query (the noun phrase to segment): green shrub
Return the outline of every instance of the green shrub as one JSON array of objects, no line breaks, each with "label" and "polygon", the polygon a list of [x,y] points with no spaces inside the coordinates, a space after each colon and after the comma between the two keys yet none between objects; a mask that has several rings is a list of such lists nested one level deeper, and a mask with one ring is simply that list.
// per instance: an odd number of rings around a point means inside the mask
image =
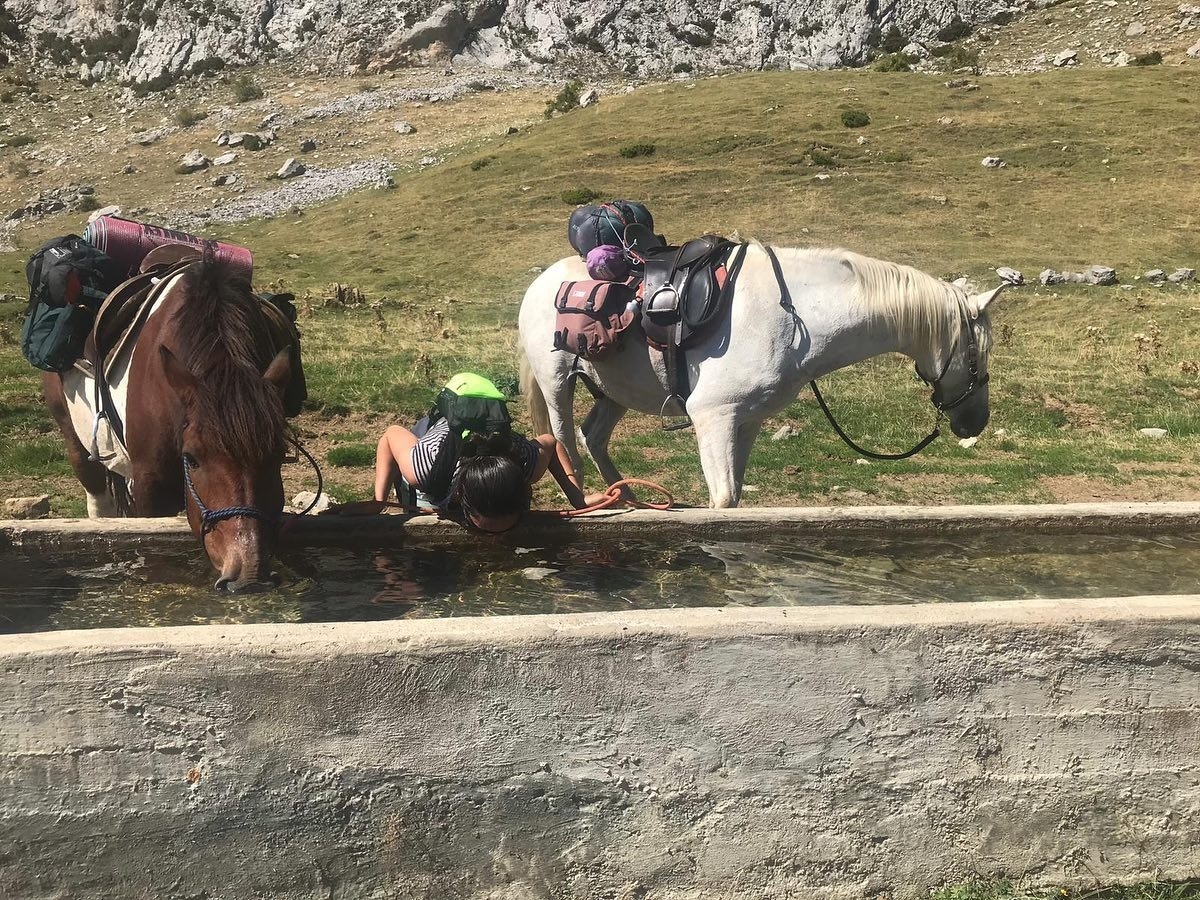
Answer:
[{"label": "green shrub", "polygon": [[591,203],[600,197],[600,194],[588,188],[573,188],[565,191],[560,195],[563,202],[569,205],[576,206]]},{"label": "green shrub", "polygon": [[583,85],[581,81],[574,79],[567,82],[553,100],[547,101],[544,113],[546,118],[552,117],[555,112],[565,113],[579,106],[580,95]]},{"label": "green shrub", "polygon": [[969,36],[972,31],[972,27],[956,15],[950,23],[938,31],[936,36],[938,40],[947,43],[953,42]]},{"label": "green shrub", "polygon": [[231,86],[237,102],[247,102],[260,99],[264,96],[263,91],[253,79],[247,75],[243,75],[233,81]]},{"label": "green shrub", "polygon": [[346,444],[334,447],[328,451],[327,458],[329,465],[337,467],[358,467],[373,466],[375,461],[376,449],[373,445],[365,444]]},{"label": "green shrub", "polygon": [[655,155],[656,150],[656,145],[652,143],[637,143],[620,147],[618,151],[619,155],[624,158],[632,158]]},{"label": "green shrub", "polygon": [[887,151],[880,158],[883,163],[895,163],[908,162],[912,160],[912,155],[905,151]]},{"label": "green shrub", "polygon": [[869,114],[861,110],[844,110],[841,115],[841,120],[843,125],[848,128],[857,128],[864,127],[870,124],[871,120]]},{"label": "green shrub", "polygon": [[177,125],[183,128],[189,128],[202,121],[207,117],[208,113],[193,107],[184,107],[176,111],[174,118]]},{"label": "green shrub", "polygon": [[894,23],[883,36],[879,47],[887,54],[899,53],[909,42],[907,37]]},{"label": "green shrub", "polygon": [[98,199],[92,194],[80,196],[76,202],[75,206],[76,210],[84,212],[90,212],[100,208],[101,205]]},{"label": "green shrub", "polygon": [[27,134],[18,133],[7,136],[3,139],[3,143],[5,143],[10,147],[20,147],[35,143],[35,138]]},{"label": "green shrub", "polygon": [[969,48],[956,44],[939,48],[933,55],[940,58],[941,66],[948,71],[966,68],[974,68],[978,66],[981,52],[976,48]]},{"label": "green shrub", "polygon": [[815,148],[809,151],[809,157],[813,165],[829,168],[833,168],[839,165],[838,161],[835,155],[828,150],[821,148]]},{"label": "green shrub", "polygon": [[471,162],[470,167],[471,171],[479,171],[492,163],[497,158],[493,156],[485,156]]},{"label": "green shrub", "polygon": [[911,60],[907,55],[901,52],[894,52],[882,57],[873,64],[873,68],[880,72],[906,72],[911,71]]},{"label": "green shrub", "polygon": [[1132,65],[1139,66],[1160,65],[1163,61],[1163,57],[1161,51],[1153,51],[1135,56],[1131,63]]}]

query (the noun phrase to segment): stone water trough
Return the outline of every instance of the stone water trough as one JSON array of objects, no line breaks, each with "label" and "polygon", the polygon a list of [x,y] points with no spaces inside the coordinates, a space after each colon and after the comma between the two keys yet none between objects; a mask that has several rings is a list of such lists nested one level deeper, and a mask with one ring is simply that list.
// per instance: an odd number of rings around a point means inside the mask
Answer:
[{"label": "stone water trough", "polygon": [[[356,623],[108,629],[0,636],[0,897],[310,898],[643,898],[922,897],[938,885],[992,872],[1065,886],[1191,877],[1200,870],[1200,595],[917,605],[693,609]],[[552,526],[592,540],[640,528],[666,540],[682,534],[796,534],[1035,530],[1200,533],[1200,504],[925,509],[620,512]],[[180,522],[0,523],[0,546],[186,542]],[[400,543],[422,527],[461,545],[464,533],[454,527],[321,519],[292,530],[289,540],[309,543],[371,532]]]}]

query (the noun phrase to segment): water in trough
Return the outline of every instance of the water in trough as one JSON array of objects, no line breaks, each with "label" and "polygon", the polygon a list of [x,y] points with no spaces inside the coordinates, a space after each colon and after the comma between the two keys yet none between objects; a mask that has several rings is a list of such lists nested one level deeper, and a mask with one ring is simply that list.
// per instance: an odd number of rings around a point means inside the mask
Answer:
[{"label": "water in trough", "polygon": [[558,613],[680,607],[884,604],[1193,593],[1200,578],[1200,535],[1029,535],[1008,536],[779,538],[772,541],[695,541],[669,546],[631,539],[592,544],[482,545],[468,550],[415,546],[381,548],[305,547],[285,551],[280,560],[282,587],[266,594],[231,596],[214,592],[208,563],[196,549],[182,546],[91,551],[74,555],[17,547],[0,549],[0,633],[86,628],[237,623],[359,621],[448,616]]}]

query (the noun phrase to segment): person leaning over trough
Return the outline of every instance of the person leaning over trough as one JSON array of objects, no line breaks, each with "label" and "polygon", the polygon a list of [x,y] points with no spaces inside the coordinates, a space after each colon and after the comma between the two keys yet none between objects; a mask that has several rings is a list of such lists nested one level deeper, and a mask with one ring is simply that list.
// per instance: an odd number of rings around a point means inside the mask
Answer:
[{"label": "person leaning over trough", "polygon": [[[490,381],[472,373],[463,373],[450,380],[430,414],[411,429],[396,425],[388,427],[379,440],[376,453],[374,500],[385,502],[400,476],[406,484],[418,490],[431,505],[441,510],[458,505],[469,522],[482,531],[503,532],[515,526],[531,505],[531,485],[550,472],[576,510],[600,501],[605,494],[585,495],[565,447],[550,433],[529,439],[510,429],[503,395]],[[473,421],[478,430],[463,429],[460,438],[451,433],[453,424]]]}]

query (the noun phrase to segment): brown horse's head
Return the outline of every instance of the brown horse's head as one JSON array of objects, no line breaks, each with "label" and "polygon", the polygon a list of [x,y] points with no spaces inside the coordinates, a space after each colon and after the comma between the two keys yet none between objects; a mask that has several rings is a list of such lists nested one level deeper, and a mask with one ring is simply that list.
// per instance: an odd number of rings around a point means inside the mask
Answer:
[{"label": "brown horse's head", "polygon": [[286,440],[286,424],[281,397],[291,375],[289,350],[274,352],[270,331],[247,281],[208,259],[191,267],[181,281],[171,340],[159,348],[164,376],[179,403],[178,465],[183,469],[187,519],[220,575],[215,586],[235,593],[265,590],[275,580],[269,565],[277,538],[284,499],[281,472]]}]

